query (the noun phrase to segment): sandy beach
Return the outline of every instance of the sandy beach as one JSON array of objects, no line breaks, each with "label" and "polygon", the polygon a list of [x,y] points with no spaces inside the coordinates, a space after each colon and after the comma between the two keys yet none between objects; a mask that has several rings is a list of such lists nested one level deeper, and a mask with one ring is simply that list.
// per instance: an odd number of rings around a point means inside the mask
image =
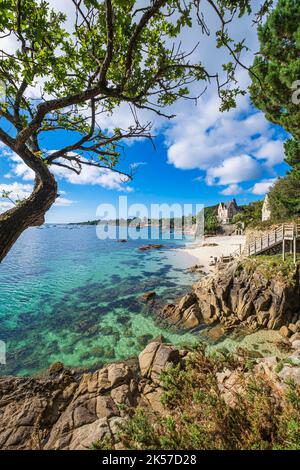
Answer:
[{"label": "sandy beach", "polygon": [[246,238],[244,235],[234,235],[230,236],[222,236],[206,237],[203,242],[204,243],[194,242],[189,243],[183,248],[178,248],[177,251],[181,251],[193,257],[196,264],[203,266],[203,271],[209,273],[214,271],[214,267],[210,265],[213,257],[229,256],[244,246]]}]

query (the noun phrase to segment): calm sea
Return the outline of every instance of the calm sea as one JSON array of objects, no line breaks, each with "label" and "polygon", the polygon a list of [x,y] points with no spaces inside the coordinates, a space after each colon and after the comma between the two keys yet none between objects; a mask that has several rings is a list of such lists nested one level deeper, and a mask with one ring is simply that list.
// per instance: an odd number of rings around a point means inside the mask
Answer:
[{"label": "calm sea", "polygon": [[[155,290],[161,304],[172,301],[188,290],[197,277],[186,272],[186,268],[194,264],[194,260],[173,249],[185,241],[163,240],[164,249],[140,252],[138,247],[151,242],[146,240],[130,240],[126,243],[119,243],[114,240],[98,240],[95,226],[45,226],[27,230],[18,241],[0,267],[0,339],[6,343],[7,366],[0,366],[0,373],[25,375],[40,372],[56,361],[61,361],[67,366],[92,368],[108,362],[130,357],[139,353],[150,340],[160,334],[175,344],[181,344],[196,340],[194,335],[182,334],[162,329],[157,323],[154,316],[139,299],[140,295],[148,291]],[[156,240],[161,239],[157,231]],[[141,234],[147,237],[145,229]]]}]

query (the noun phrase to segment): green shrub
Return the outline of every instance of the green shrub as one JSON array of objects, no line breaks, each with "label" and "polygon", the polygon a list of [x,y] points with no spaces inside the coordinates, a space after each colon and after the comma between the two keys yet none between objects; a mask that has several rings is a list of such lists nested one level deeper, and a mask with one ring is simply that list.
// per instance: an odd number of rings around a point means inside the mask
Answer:
[{"label": "green shrub", "polygon": [[244,270],[248,275],[259,274],[267,281],[269,281],[275,278],[281,280],[289,285],[294,285],[296,281],[296,277],[297,267],[294,263],[293,256],[287,254],[284,262],[281,255],[259,255],[261,256],[251,257],[247,258],[239,262],[237,269],[239,274]]},{"label": "green shrub", "polygon": [[272,219],[277,220],[287,220],[293,217],[300,217],[300,177],[293,174],[289,174],[284,177],[279,179],[273,186],[269,192],[269,201],[272,215]]},{"label": "green shrub", "polygon": [[[157,449],[172,450],[205,449],[231,450],[300,449],[300,399],[299,388],[292,383],[288,384],[286,394],[282,397],[275,395],[271,385],[265,380],[256,377],[247,369],[246,362],[239,364],[241,372],[240,380],[245,393],[236,396],[236,403],[233,408],[226,404],[219,391],[216,373],[224,369],[224,361],[220,362],[217,356],[213,358],[206,356],[202,346],[189,360],[184,371],[174,366],[160,376],[165,390],[162,400],[164,407],[163,415],[140,408],[121,430],[120,435],[124,447],[130,449]],[[237,369],[234,359],[229,357],[227,367]],[[248,380],[246,381],[244,372],[248,371]]]},{"label": "green shrub", "polygon": [[242,223],[246,227],[253,224],[260,222],[262,218],[262,211],[263,201],[256,201],[246,205],[240,207],[242,207],[242,211],[237,214],[233,217],[232,223]]}]

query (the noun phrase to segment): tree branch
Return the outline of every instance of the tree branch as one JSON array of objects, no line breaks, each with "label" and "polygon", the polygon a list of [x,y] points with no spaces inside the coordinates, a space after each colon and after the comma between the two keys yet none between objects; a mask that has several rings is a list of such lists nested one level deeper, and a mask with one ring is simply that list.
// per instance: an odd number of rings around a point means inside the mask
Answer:
[{"label": "tree branch", "polygon": [[113,40],[114,36],[113,29],[113,11],[112,7],[111,0],[105,0],[106,6],[106,16],[107,38],[107,47],[106,54],[105,58],[101,67],[100,73],[99,84],[103,86],[106,85],[106,76],[108,69],[113,57]]},{"label": "tree branch", "polygon": [[129,41],[126,58],[125,65],[125,69],[124,78],[121,84],[121,90],[123,90],[126,83],[130,75],[133,61],[134,49],[136,45],[139,36],[149,21],[159,10],[163,5],[167,3],[167,0],[154,0],[152,7],[148,8],[143,14],[132,35]]}]

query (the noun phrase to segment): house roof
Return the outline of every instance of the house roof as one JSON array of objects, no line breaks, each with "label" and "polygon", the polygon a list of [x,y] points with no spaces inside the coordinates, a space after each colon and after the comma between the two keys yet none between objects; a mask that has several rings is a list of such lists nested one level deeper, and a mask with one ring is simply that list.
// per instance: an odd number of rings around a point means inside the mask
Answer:
[{"label": "house roof", "polygon": [[224,203],[225,202],[221,202],[220,205],[227,209],[232,205],[234,205],[237,209],[238,207],[238,206],[235,199],[231,199],[233,200],[228,201]]}]

